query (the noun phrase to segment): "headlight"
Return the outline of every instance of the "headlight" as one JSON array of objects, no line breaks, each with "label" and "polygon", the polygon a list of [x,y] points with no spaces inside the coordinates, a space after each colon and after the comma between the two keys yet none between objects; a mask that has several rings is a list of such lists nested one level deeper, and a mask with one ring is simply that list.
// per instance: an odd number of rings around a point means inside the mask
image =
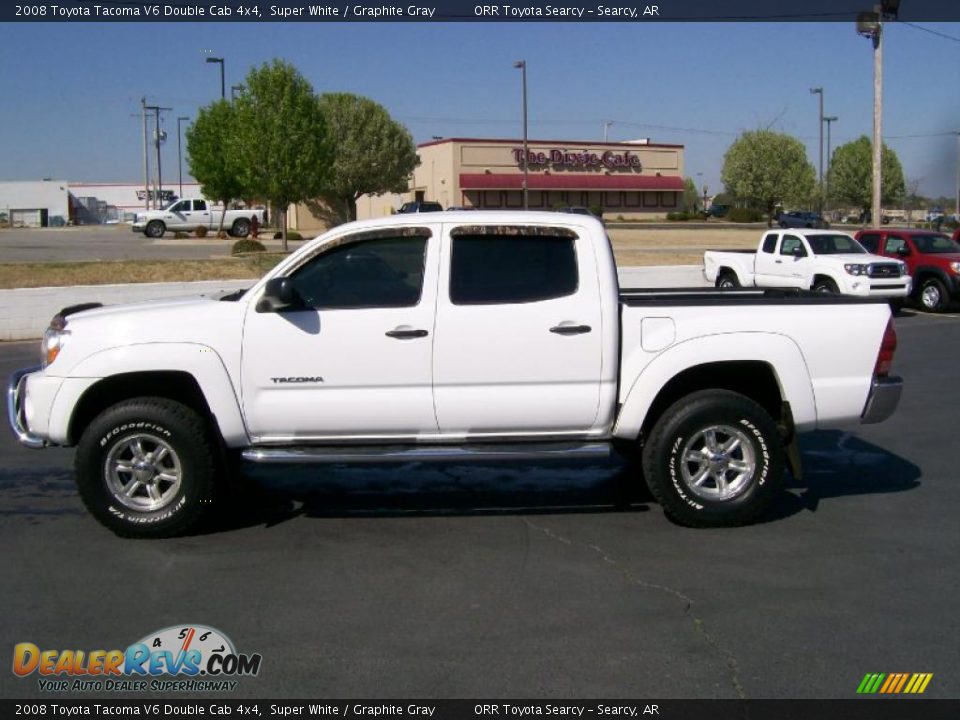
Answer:
[{"label": "headlight", "polygon": [[845,264],[844,267],[845,270],[848,274],[857,276],[862,275],[867,275],[868,271],[869,265],[863,264]]},{"label": "headlight", "polygon": [[956,274],[960,275],[960,262],[951,262],[950,265],[950,270],[955,274]]},{"label": "headlight", "polygon": [[65,329],[67,320],[58,314],[53,319],[44,334],[41,346],[41,364],[44,369],[54,362],[62,349],[66,338],[71,333]]}]

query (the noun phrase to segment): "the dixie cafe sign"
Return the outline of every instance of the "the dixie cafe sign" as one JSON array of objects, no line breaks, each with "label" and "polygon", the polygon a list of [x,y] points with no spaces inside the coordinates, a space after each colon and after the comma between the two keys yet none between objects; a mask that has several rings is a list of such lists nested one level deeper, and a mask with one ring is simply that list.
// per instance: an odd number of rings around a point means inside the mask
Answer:
[{"label": "the dixie cafe sign", "polygon": [[[528,166],[544,166],[548,165],[558,168],[568,167],[583,168],[601,168],[642,171],[640,158],[636,155],[629,151],[617,152],[610,150],[600,153],[584,151],[572,151],[564,149],[550,149],[545,151],[539,151],[529,150],[526,155]],[[522,167],[524,158],[524,150],[520,148],[512,148],[514,161]]]}]

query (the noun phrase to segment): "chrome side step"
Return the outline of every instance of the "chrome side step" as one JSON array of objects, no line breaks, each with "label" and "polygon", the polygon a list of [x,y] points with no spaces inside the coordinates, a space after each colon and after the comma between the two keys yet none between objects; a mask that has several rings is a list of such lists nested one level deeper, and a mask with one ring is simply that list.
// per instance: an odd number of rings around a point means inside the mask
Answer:
[{"label": "chrome side step", "polygon": [[478,443],[459,445],[307,446],[268,447],[252,447],[241,452],[243,459],[250,462],[266,464],[296,464],[442,462],[497,460],[577,459],[590,458],[605,458],[611,456],[611,444],[604,442],[583,443],[563,442],[535,443],[530,442],[506,444]]}]

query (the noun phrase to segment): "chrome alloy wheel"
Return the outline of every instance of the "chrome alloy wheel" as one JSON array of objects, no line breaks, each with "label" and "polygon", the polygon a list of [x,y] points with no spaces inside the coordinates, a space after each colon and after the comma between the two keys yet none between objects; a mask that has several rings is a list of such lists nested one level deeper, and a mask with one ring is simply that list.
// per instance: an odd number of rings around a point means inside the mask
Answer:
[{"label": "chrome alloy wheel", "polygon": [[167,442],[151,434],[137,433],[122,438],[113,445],[105,460],[104,475],[108,488],[116,500],[127,508],[141,512],[151,512],[161,509],[172,501],[180,489],[182,472],[180,460],[176,452]]},{"label": "chrome alloy wheel", "polygon": [[929,283],[922,289],[921,296],[921,301],[925,309],[937,308],[940,304],[941,300],[941,294],[939,289],[934,283]]},{"label": "chrome alloy wheel", "polygon": [[746,490],[756,470],[756,457],[754,448],[747,434],[736,427],[725,425],[714,425],[702,429],[693,435],[684,447],[681,456],[681,471],[684,484],[695,495],[702,499],[714,501],[724,501],[732,499]]}]

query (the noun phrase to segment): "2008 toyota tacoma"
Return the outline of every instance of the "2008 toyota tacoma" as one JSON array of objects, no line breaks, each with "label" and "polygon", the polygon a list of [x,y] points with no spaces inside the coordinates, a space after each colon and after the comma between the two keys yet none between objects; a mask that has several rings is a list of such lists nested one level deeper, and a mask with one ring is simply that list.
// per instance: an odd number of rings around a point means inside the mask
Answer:
[{"label": "2008 toyota tacoma", "polygon": [[159,537],[196,529],[238,462],[269,464],[281,471],[292,463],[496,459],[608,453],[614,444],[638,452],[641,475],[670,518],[688,526],[736,525],[755,520],[776,494],[788,462],[796,469],[795,433],[840,424],[883,421],[898,404],[902,380],[889,375],[896,340],[887,304],[792,290],[730,290],[620,291],[610,243],[602,223],[584,215],[530,212],[450,212],[385,218],[339,226],[289,256],[248,290],[217,296],[104,307],[68,307],[54,318],[42,341],[42,366],[14,373],[8,386],[8,418],[19,440],[29,447],[76,446],[76,475],[80,496],[96,519],[123,536]]}]

